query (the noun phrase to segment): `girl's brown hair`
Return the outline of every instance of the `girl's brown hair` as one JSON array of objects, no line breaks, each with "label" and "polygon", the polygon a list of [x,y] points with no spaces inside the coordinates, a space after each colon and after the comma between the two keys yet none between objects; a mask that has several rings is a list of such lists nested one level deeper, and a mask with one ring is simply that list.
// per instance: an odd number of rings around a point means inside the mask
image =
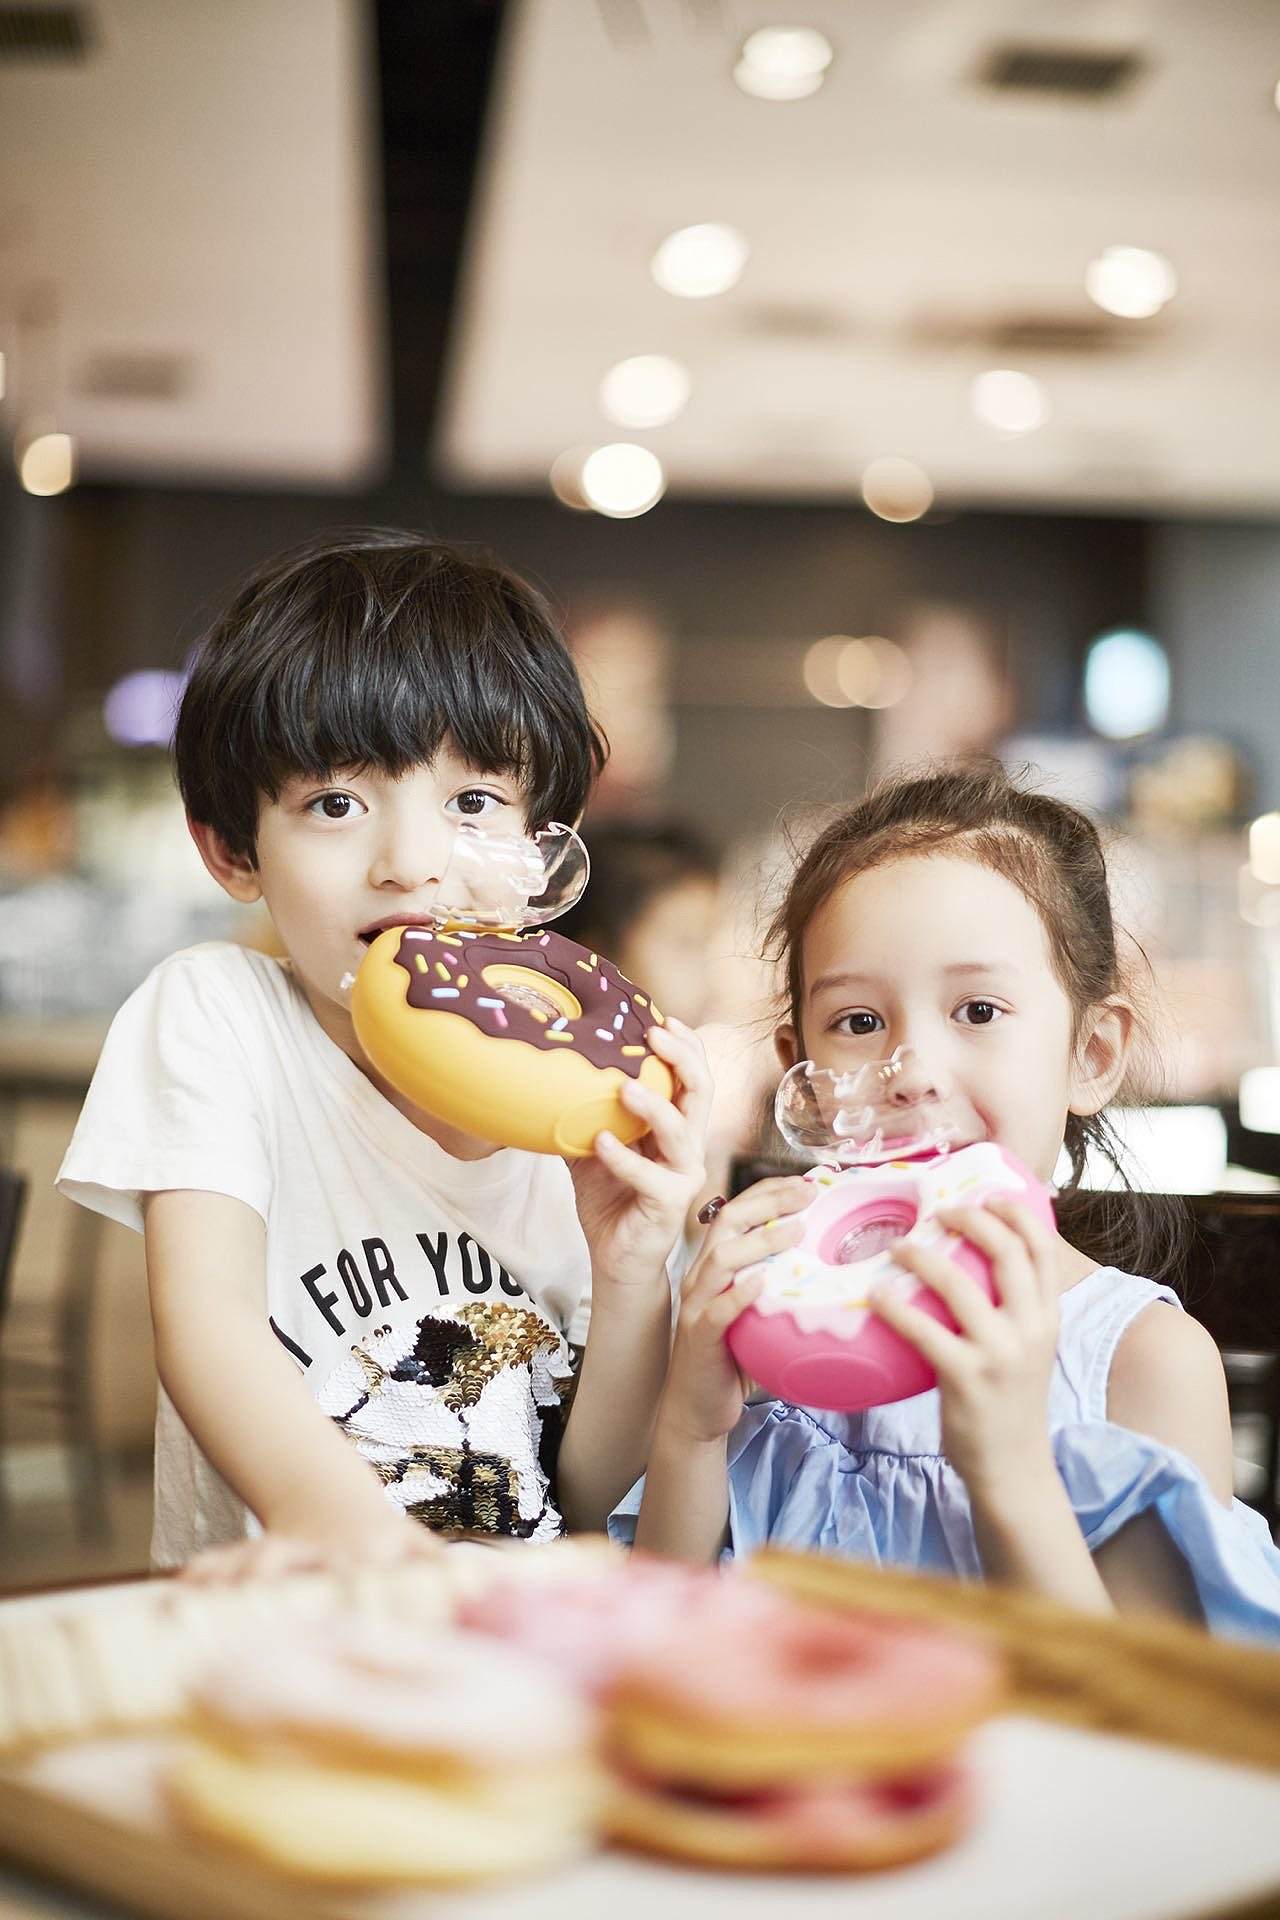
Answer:
[{"label": "girl's brown hair", "polygon": [[[884,781],[828,825],[801,860],[769,930],[768,946],[785,968],[785,994],[790,1020],[800,1033],[803,990],[803,941],[812,917],[844,882],[879,865],[946,848],[989,868],[1016,885],[1038,912],[1049,941],[1056,976],[1068,998],[1078,1030],[1090,1010],[1117,993],[1130,998],[1119,954],[1102,843],[1096,826],[1077,808],[1014,782],[998,762],[982,761]],[[1174,1203],[1130,1190],[1121,1165],[1119,1144],[1105,1114],[1067,1116],[1064,1140],[1072,1171],[1056,1202],[1062,1232],[1091,1257],[1154,1276],[1177,1264],[1184,1249],[1183,1211]],[[1121,1192],[1090,1193],[1080,1186],[1090,1148],[1110,1159],[1125,1185]]]}]

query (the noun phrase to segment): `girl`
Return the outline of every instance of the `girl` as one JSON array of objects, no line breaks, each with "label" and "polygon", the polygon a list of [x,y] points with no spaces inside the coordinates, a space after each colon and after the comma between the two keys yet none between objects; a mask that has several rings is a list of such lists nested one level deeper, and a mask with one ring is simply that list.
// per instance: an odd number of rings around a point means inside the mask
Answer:
[{"label": "girl", "polygon": [[[1280,1558],[1260,1517],[1232,1500],[1232,1450],[1224,1377],[1216,1346],[1166,1286],[1104,1264],[1012,1202],[942,1216],[992,1261],[999,1306],[944,1256],[901,1246],[900,1261],[946,1300],[959,1326],[954,1334],[893,1295],[875,1307],[936,1369],[938,1389],[864,1414],[832,1415],[765,1400],[748,1405],[723,1334],[761,1289],[753,1263],[798,1241],[809,1188],[796,1177],[766,1180],[723,1207],[686,1282],[677,1339],[644,1488],[615,1517],[615,1530],[648,1548],[700,1560],[772,1541],[1003,1581],[1093,1611],[1155,1606],[1241,1631],[1280,1636]],[[1121,982],[1102,848],[1095,827],[1071,806],[1016,787],[998,767],[890,781],[834,822],[803,859],[772,929],[786,972],[788,1016],[775,1038],[784,1066],[802,1057],[842,1073],[910,1045],[918,1071],[902,1098],[941,1100],[965,1139],[994,1139],[1048,1183],[1065,1140],[1073,1174],[1057,1205],[1069,1232],[1087,1146],[1108,1144],[1104,1110],[1122,1083],[1135,1034],[1135,1009]]]}]

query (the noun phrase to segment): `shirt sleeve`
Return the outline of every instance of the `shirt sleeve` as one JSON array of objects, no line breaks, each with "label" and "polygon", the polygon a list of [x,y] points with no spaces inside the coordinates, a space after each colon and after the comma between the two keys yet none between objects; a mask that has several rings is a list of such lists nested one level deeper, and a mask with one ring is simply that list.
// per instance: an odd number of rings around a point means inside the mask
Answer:
[{"label": "shirt sleeve", "polygon": [[221,1193],[242,1201],[266,1219],[271,1189],[271,1150],[262,1087],[252,1061],[254,1023],[251,996],[236,996],[229,970],[244,959],[234,949],[194,949],[163,962],[122,1006],[110,1029],[56,1184],[63,1195],[141,1232],[143,1194],[172,1188]]}]

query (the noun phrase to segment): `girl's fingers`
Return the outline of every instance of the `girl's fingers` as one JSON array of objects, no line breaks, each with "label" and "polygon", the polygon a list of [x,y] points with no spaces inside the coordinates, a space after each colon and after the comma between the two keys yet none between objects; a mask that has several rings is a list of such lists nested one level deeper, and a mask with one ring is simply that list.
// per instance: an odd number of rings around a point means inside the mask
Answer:
[{"label": "girl's fingers", "polygon": [[771,1221],[747,1232],[733,1235],[719,1242],[715,1248],[707,1247],[687,1277],[681,1296],[685,1304],[697,1308],[724,1293],[742,1271],[798,1243],[803,1231],[803,1222],[796,1215]]},{"label": "girl's fingers", "polygon": [[1022,1201],[1010,1198],[996,1198],[988,1202],[984,1211],[1007,1224],[1022,1240],[1028,1251],[1034,1270],[1044,1292],[1056,1301],[1059,1290],[1058,1282],[1060,1243],[1056,1226],[1047,1223]]},{"label": "girl's fingers", "polygon": [[870,1301],[871,1308],[878,1316],[913,1345],[932,1366],[941,1379],[945,1377],[960,1345],[959,1336],[951,1332],[931,1316],[906,1301],[888,1285],[873,1292]]},{"label": "girl's fingers", "polygon": [[[998,1311],[974,1278],[944,1252],[900,1243],[890,1249],[895,1263],[924,1283],[948,1308],[962,1332],[976,1342],[989,1339]],[[873,1304],[879,1313],[881,1301],[873,1297]]]},{"label": "girl's fingers", "polygon": [[810,1205],[815,1189],[802,1176],[771,1176],[752,1186],[728,1202],[719,1210],[708,1231],[705,1244],[709,1247],[737,1234],[766,1224],[769,1220],[802,1213]]},{"label": "girl's fingers", "polygon": [[1025,1238],[1009,1223],[984,1207],[940,1210],[937,1217],[941,1223],[959,1234],[990,1261],[1000,1304],[1016,1318],[1036,1304],[1038,1291],[1036,1262]]},{"label": "girl's fingers", "polygon": [[750,1271],[737,1274],[730,1286],[721,1290],[708,1304],[702,1315],[703,1324],[720,1337],[735,1322],[746,1309],[755,1303],[764,1287],[766,1276],[761,1271]]}]

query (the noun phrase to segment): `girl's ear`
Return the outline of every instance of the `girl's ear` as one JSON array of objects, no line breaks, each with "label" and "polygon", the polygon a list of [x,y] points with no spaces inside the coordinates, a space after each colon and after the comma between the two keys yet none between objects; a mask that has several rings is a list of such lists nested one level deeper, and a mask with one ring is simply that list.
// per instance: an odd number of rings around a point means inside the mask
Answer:
[{"label": "girl's ear", "polygon": [[798,1037],[795,1028],[789,1023],[784,1023],[775,1030],[774,1037],[775,1050],[784,1070],[793,1066],[800,1057]]},{"label": "girl's ear", "polygon": [[1126,1000],[1115,997],[1101,1003],[1091,1013],[1077,1045],[1070,1079],[1068,1111],[1083,1118],[1098,1113],[1114,1098],[1124,1078],[1134,1031],[1134,1010]]},{"label": "girl's ear", "polygon": [[187,821],[188,829],[205,866],[213,878],[233,899],[248,905],[261,898],[261,885],[256,867],[251,857],[233,854],[221,834],[209,824],[196,821],[188,815]]}]

